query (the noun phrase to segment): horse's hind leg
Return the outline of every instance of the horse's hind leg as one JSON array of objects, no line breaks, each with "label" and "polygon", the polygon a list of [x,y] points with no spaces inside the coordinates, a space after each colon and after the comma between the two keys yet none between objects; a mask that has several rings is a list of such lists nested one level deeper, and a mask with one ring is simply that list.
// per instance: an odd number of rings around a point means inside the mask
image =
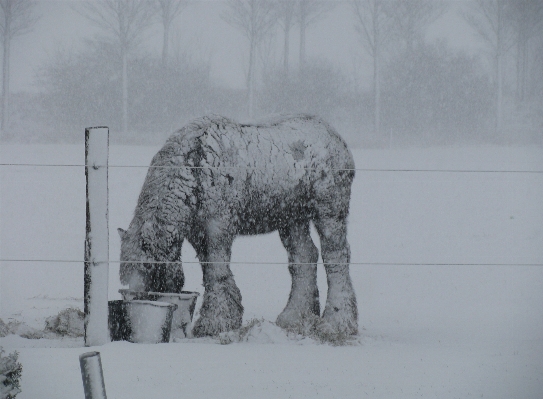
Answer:
[{"label": "horse's hind leg", "polygon": [[284,328],[293,328],[300,323],[303,317],[312,314],[319,316],[320,314],[319,294],[317,284],[317,270],[318,250],[314,244],[310,236],[308,219],[300,221],[291,221],[288,226],[279,229],[280,238],[288,253],[289,265],[289,269],[292,280],[291,290],[287,305],[277,319],[277,324]]},{"label": "horse's hind leg", "polygon": [[340,212],[336,210],[329,212],[320,212],[319,217],[314,221],[321,240],[321,252],[327,276],[328,290],[326,303],[323,315],[324,321],[328,323],[334,332],[345,334],[358,334],[357,318],[358,318],[356,298],[349,273],[350,248],[346,238],[346,212]]}]

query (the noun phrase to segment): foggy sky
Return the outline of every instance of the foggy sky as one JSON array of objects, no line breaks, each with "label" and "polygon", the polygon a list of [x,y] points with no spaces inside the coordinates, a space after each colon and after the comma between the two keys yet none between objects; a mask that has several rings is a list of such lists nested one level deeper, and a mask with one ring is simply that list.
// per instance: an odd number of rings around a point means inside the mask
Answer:
[{"label": "foggy sky", "polygon": [[[241,34],[222,20],[220,16],[225,8],[225,1],[196,0],[182,14],[176,21],[170,49],[172,55],[179,47],[181,52],[186,52],[196,59],[210,61],[212,78],[221,85],[239,88],[245,88],[245,71],[247,63],[247,42]],[[34,85],[36,71],[60,49],[70,50],[82,47],[84,38],[92,38],[98,31],[85,19],[72,9],[77,0],[65,1],[40,0],[37,11],[42,17],[33,31],[14,40],[11,51],[11,92],[38,90]],[[372,70],[368,57],[364,52],[354,28],[352,12],[348,1],[337,1],[336,9],[308,28],[306,49],[308,57],[325,57],[341,68],[349,77],[354,77],[369,87]],[[430,42],[439,38],[446,39],[453,47],[475,52],[479,44],[469,27],[458,14],[458,10],[466,0],[454,1],[446,14],[429,27],[426,39]],[[160,54],[162,33],[161,26],[157,23],[149,31],[144,51]],[[268,59],[280,64],[282,55],[281,49],[282,35],[278,28],[269,46]],[[298,31],[296,27],[291,32],[290,63],[295,67],[298,62]]]}]

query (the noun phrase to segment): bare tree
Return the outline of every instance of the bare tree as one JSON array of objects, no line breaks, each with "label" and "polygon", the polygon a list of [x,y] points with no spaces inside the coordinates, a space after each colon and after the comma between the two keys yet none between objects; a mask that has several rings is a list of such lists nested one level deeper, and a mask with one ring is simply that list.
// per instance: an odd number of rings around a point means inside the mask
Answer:
[{"label": "bare tree", "polygon": [[511,19],[506,17],[510,14],[510,2],[507,0],[473,0],[469,5],[468,10],[462,14],[464,18],[488,47],[494,64],[495,100],[496,109],[495,114],[495,127],[498,132],[502,129],[503,111],[503,66],[505,55],[510,48],[512,43]]},{"label": "bare tree", "polygon": [[275,3],[276,5],[279,24],[280,24],[283,30],[284,37],[283,52],[283,70],[286,77],[288,75],[289,67],[290,38],[290,32],[291,28],[295,25],[295,21],[297,0],[280,0]]},{"label": "bare tree", "polygon": [[543,120],[543,48],[543,31],[540,31],[534,38],[532,45],[532,51],[533,53],[528,75],[527,90],[526,94],[529,94],[538,98],[540,105],[539,109],[535,113],[539,116],[540,120]]},{"label": "bare tree", "polygon": [[1,129],[4,131],[8,128],[9,118],[10,90],[9,86],[10,76],[10,52],[12,39],[16,37],[30,32],[40,17],[35,16],[34,9],[37,3],[31,0],[0,0],[0,9],[1,13],[0,22],[0,34],[2,35],[3,51],[3,60],[2,113]]},{"label": "bare tree", "polygon": [[255,61],[257,48],[268,33],[269,34],[277,21],[277,14],[272,1],[268,0],[228,0],[228,10],[221,17],[230,25],[239,29],[249,42],[249,63],[247,76],[248,96],[248,108],[249,118],[253,118],[254,110],[255,70]]},{"label": "bare tree", "polygon": [[386,11],[394,18],[395,24],[395,29],[398,36],[405,43],[408,54],[413,52],[415,44],[423,42],[425,32],[428,26],[444,14],[447,9],[448,5],[444,0],[394,0],[387,2]]},{"label": "bare tree", "polygon": [[162,57],[162,61],[163,65],[166,65],[168,57],[169,40],[169,36],[171,25],[173,21],[176,17],[180,15],[183,10],[188,4],[188,0],[158,0],[159,8],[160,19],[163,26],[163,38]]},{"label": "bare tree", "polygon": [[516,46],[517,98],[520,103],[525,99],[527,83],[527,68],[530,57],[529,50],[529,41],[543,31],[543,1],[539,0],[516,0],[511,3],[511,7]]},{"label": "bare tree", "polygon": [[86,0],[76,11],[80,13],[96,26],[102,29],[112,38],[119,50],[122,66],[122,126],[123,132],[127,132],[128,128],[128,72],[127,68],[128,56],[141,42],[146,28],[153,23],[152,17],[155,12],[153,5],[149,0]]},{"label": "bare tree", "polygon": [[391,19],[383,7],[383,0],[352,0],[352,6],[355,19],[355,27],[360,37],[362,43],[366,51],[373,58],[373,84],[374,106],[374,133],[380,134],[380,98],[381,94],[380,85],[380,74],[382,54],[383,47],[390,38],[390,27]]},{"label": "bare tree", "polygon": [[300,63],[300,70],[304,69],[306,58],[306,31],[309,26],[319,20],[324,15],[335,7],[335,3],[330,1],[312,0],[298,0],[299,6],[297,20],[300,30],[300,49],[299,53]]}]

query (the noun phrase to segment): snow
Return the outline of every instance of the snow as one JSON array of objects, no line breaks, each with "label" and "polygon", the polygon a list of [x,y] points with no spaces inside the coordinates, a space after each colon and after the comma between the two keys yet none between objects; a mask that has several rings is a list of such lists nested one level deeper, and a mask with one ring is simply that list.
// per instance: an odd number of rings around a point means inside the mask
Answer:
[{"label": "snow", "polygon": [[265,344],[276,343],[284,344],[289,342],[286,333],[281,328],[274,324],[269,322],[264,322],[259,325],[257,325],[249,331],[244,341],[251,343]]},{"label": "snow", "polygon": [[[253,320],[248,323],[248,325],[238,330],[220,333],[219,342],[222,344],[227,344],[243,342],[262,344],[283,344],[290,343],[294,341],[302,341],[303,337],[289,337],[288,333],[274,323],[264,320]],[[308,340],[313,341],[309,337]]]},{"label": "snow", "polygon": [[[135,344],[119,342],[88,348],[80,338],[30,340],[11,335],[0,339],[0,345],[8,352],[19,350],[23,370],[20,399],[84,397],[78,355],[96,349],[101,355],[107,394],[110,398],[247,397],[269,398],[308,397],[343,398],[440,397],[540,398],[543,391],[543,267],[518,264],[543,264],[543,173],[483,173],[381,172],[374,169],[543,170],[542,148],[490,147],[353,150],[357,168],[374,170],[357,172],[354,183],[348,236],[352,254],[351,274],[358,301],[361,336],[351,345],[339,347],[289,337],[272,323],[287,302],[291,279],[285,265],[287,256],[276,234],[236,239],[232,255],[234,276],[243,296],[245,322],[254,318],[268,320],[250,331],[247,339],[224,346],[214,339],[178,339],[168,344]],[[85,183],[83,167],[1,167],[0,172],[0,259],[68,260],[78,262],[0,262],[0,316],[5,322],[20,321],[43,330],[45,319],[70,306],[83,308],[83,245],[85,237]],[[128,227],[146,171],[142,168],[109,168],[110,260],[118,260],[120,244],[114,229]],[[1,145],[0,154],[3,163],[84,164],[84,146],[64,145]],[[110,165],[148,165],[158,147],[111,146]],[[191,247],[183,246],[187,290],[203,292],[200,270]],[[119,299],[118,263],[111,263],[109,275],[109,299]],[[318,266],[321,309],[326,299],[326,280],[323,267]],[[487,266],[447,266],[451,263],[483,263]],[[404,263],[438,263],[443,265],[408,265]]]}]

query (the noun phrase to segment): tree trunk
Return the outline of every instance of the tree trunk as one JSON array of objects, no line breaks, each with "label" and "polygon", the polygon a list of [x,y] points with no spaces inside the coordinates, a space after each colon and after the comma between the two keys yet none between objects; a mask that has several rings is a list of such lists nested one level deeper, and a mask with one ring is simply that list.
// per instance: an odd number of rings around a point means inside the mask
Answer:
[{"label": "tree trunk", "polygon": [[380,118],[381,108],[380,99],[381,95],[380,90],[381,92],[380,85],[380,64],[379,53],[376,51],[374,58],[374,90],[374,130],[377,137],[380,133]]},{"label": "tree trunk", "polygon": [[521,92],[522,91],[520,82],[521,78],[520,79],[521,61],[521,48],[522,46],[520,42],[521,42],[520,33],[518,33],[517,42],[517,60],[516,58],[517,64],[516,63],[517,71],[516,69],[517,75],[517,105],[520,104],[522,95]]},{"label": "tree trunk", "polygon": [[9,23],[10,22],[6,21],[6,31],[4,35],[3,46],[3,77],[2,100],[2,112],[1,131],[7,131],[9,124],[9,103],[10,91],[9,87],[10,67],[10,44]]},{"label": "tree trunk", "polygon": [[497,71],[496,76],[497,81],[496,98],[496,130],[499,132],[502,128],[502,117],[503,111],[502,107],[503,103],[503,82],[502,76],[503,78],[502,65],[502,55],[498,53],[496,63],[497,63],[496,67]]},{"label": "tree trunk", "polygon": [[503,111],[502,107],[503,103],[503,80],[502,61],[503,55],[503,25],[503,17],[502,13],[501,2],[498,2],[497,26],[497,30],[496,55],[496,131],[500,132],[502,128],[502,117]]},{"label": "tree trunk", "polygon": [[171,23],[164,21],[163,28],[164,26],[163,39],[162,58],[162,62],[163,66],[166,66],[168,57],[169,38],[169,34],[170,24]]},{"label": "tree trunk", "polygon": [[519,2],[520,9],[518,11],[517,22],[516,26],[517,34],[516,62],[517,84],[516,88],[517,102],[519,103],[523,102],[525,94],[525,85],[526,63],[526,46],[527,42],[526,25],[526,1]]},{"label": "tree trunk", "polygon": [[378,4],[376,1],[374,4],[374,17],[373,21],[374,49],[373,53],[374,71],[373,81],[374,87],[374,132],[377,138],[380,134],[380,95],[381,97],[380,88],[380,40],[378,20],[379,14]]},{"label": "tree trunk", "polygon": [[127,56],[127,51],[124,49],[122,49],[122,56],[121,54],[122,60],[122,129],[123,133],[127,133],[128,129],[128,89]]},{"label": "tree trunk", "polygon": [[248,76],[248,109],[249,119],[253,119],[254,103],[254,62],[255,44],[254,39],[252,39],[250,45],[249,63]]},{"label": "tree trunk", "polygon": [[2,123],[1,127],[2,131],[7,131],[9,124],[9,102],[10,92],[9,88],[10,66],[10,40],[6,35],[4,39],[3,62],[3,79],[2,102]]},{"label": "tree trunk", "polygon": [[300,29],[300,68],[302,71],[305,67],[306,50],[305,49],[305,26],[301,26]]},{"label": "tree trunk", "polygon": [[285,22],[284,35],[284,46],[283,63],[284,75],[288,77],[289,65],[289,45],[290,25],[290,21],[286,20]]},{"label": "tree trunk", "polygon": [[520,83],[519,81],[520,87],[520,101],[524,101],[526,93],[526,78],[527,70],[526,72],[527,60],[527,40],[524,33],[521,43],[521,49],[520,62],[521,60],[520,69]]},{"label": "tree trunk", "polygon": [[300,3],[300,48],[299,55],[300,69],[301,71],[305,68],[306,47],[305,49],[306,41],[306,18],[305,1],[307,0],[302,0]]}]

